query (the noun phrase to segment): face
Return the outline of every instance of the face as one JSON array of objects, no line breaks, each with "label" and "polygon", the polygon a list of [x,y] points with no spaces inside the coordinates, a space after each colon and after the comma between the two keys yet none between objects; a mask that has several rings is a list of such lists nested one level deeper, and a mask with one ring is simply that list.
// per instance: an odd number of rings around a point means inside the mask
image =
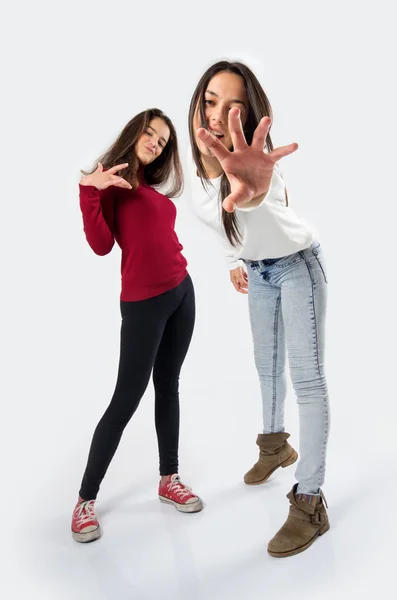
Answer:
[{"label": "face", "polygon": [[141,165],[147,165],[153,162],[163,151],[169,140],[170,134],[170,130],[164,121],[160,118],[157,117],[152,119],[138,140],[135,147],[136,154]]},{"label": "face", "polygon": [[[221,72],[213,77],[209,82],[205,94],[205,105],[206,127],[212,133],[230,150],[232,146],[232,141],[228,126],[228,114],[230,109],[234,107],[239,107],[241,114],[241,118],[243,127],[247,119],[248,111],[248,97],[244,87],[244,82],[242,77],[234,73],[226,72]],[[207,156],[212,156],[210,151],[196,137],[196,143],[201,153]],[[200,121],[199,106],[197,106],[193,124],[195,132],[201,126]]]}]

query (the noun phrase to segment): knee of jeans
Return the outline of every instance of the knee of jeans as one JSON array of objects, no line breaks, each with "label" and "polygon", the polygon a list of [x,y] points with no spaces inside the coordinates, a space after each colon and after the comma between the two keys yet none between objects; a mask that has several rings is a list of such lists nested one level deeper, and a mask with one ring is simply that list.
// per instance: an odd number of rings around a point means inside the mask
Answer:
[{"label": "knee of jeans", "polygon": [[259,377],[263,381],[269,381],[270,384],[274,379],[278,380],[284,378],[286,374],[285,367],[283,366],[277,367],[276,365],[275,371],[273,366],[263,364],[263,360],[259,357],[255,356],[255,363]]},{"label": "knee of jeans", "polygon": [[327,397],[328,393],[327,386],[325,378],[319,375],[311,379],[297,379],[293,377],[292,378],[293,387],[297,396],[298,403],[309,403],[315,401],[322,401],[323,398]]}]

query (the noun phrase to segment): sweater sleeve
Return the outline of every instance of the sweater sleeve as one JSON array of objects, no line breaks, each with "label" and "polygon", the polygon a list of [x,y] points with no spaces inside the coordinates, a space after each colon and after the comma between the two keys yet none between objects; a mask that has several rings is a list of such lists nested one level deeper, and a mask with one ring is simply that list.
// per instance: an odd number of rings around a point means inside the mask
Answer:
[{"label": "sweater sleeve", "polygon": [[83,227],[87,241],[90,246],[95,253],[101,256],[108,254],[112,249],[114,245],[114,187],[112,186],[104,190],[99,191],[95,186],[84,186],[79,183],[80,201],[80,205],[83,221]]},{"label": "sweater sleeve", "polygon": [[242,266],[242,264],[238,256],[239,251],[237,247],[232,246],[224,233],[218,232],[221,234],[217,237],[220,239],[223,251],[224,257],[228,266],[229,270],[232,270]]}]

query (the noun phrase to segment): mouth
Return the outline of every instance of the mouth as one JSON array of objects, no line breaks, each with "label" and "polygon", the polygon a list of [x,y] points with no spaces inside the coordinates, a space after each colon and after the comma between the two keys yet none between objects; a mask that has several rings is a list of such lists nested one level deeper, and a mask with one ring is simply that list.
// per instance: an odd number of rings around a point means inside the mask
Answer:
[{"label": "mouth", "polygon": [[219,131],[208,128],[208,131],[218,139],[221,140],[225,137],[224,134],[223,134],[220,132]]},{"label": "mouth", "polygon": [[145,147],[145,148],[149,153],[154,154],[154,151],[150,148],[146,146]]}]

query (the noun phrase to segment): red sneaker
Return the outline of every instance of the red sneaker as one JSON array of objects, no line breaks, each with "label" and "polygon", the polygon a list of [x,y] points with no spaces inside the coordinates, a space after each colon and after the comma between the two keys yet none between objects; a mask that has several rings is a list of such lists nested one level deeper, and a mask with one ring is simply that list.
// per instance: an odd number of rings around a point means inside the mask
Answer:
[{"label": "red sneaker", "polygon": [[169,480],[159,484],[159,498],[161,502],[172,504],[176,507],[176,509],[182,512],[197,512],[203,510],[203,502],[199,497],[192,493],[191,489],[183,484],[178,474],[173,474],[170,480]]},{"label": "red sneaker", "polygon": [[101,536],[101,530],[95,513],[94,506],[95,500],[82,501],[80,498],[74,510],[72,518],[72,536],[75,541],[84,543],[93,541],[97,539]]}]

